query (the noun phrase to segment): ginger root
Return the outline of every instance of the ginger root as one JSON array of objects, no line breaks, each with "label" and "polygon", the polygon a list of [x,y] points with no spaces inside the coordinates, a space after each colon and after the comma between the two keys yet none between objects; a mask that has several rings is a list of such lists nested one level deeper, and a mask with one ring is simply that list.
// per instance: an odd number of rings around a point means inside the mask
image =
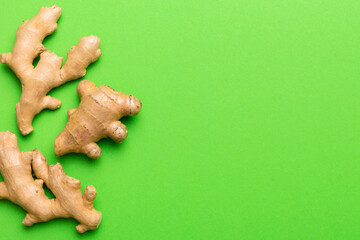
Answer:
[{"label": "ginger root", "polygon": [[[96,196],[96,189],[92,186],[87,186],[83,195],[80,186],[80,181],[67,176],[59,163],[49,166],[45,158],[40,151],[36,150],[24,152],[20,152],[16,136],[12,133],[8,131],[6,132],[0,132],[0,171],[4,179],[0,184],[0,199],[7,199],[22,207],[28,212],[23,222],[24,225],[29,226],[39,222],[45,222],[55,218],[74,218],[80,223],[76,228],[78,232],[82,233],[88,230],[93,230],[97,228],[101,221],[102,214],[94,209],[93,202]],[[43,182],[52,191],[56,198],[50,200],[45,194],[43,188]],[[32,175],[32,171],[37,179],[35,181]]]},{"label": "ginger root", "polygon": [[[22,84],[22,94],[19,102],[16,106],[17,123],[21,133],[27,135],[33,131],[32,123],[33,119],[38,113],[47,108],[53,110],[58,109],[61,105],[61,101],[57,99],[46,95],[50,90],[67,82],[81,77],[85,75],[88,65],[97,60],[101,54],[99,47],[100,43],[100,39],[95,36],[83,37],[76,46],[69,51],[67,60],[63,67],[61,68],[63,58],[56,56],[53,52],[47,51],[42,42],[45,37],[49,35],[57,29],[57,21],[61,14],[61,8],[54,6],[41,8],[37,15],[30,20],[25,20],[17,30],[15,43],[12,52],[0,54],[0,62],[8,65],[20,80]],[[33,61],[40,53],[40,59],[35,69],[32,65]]]},{"label": "ginger root", "polygon": [[92,158],[98,158],[101,154],[101,148],[95,143],[103,138],[110,137],[115,141],[122,142],[127,136],[128,132],[125,126],[118,120],[124,116],[134,116],[140,112],[142,105],[141,101],[137,99],[133,96],[124,94],[120,91],[118,92],[106,85],[96,87],[94,83],[84,80],[79,83],[77,88],[77,92],[81,100],[79,107],[68,111],[69,120],[64,129],[55,139],[55,155],[60,156],[72,152],[83,153]]}]

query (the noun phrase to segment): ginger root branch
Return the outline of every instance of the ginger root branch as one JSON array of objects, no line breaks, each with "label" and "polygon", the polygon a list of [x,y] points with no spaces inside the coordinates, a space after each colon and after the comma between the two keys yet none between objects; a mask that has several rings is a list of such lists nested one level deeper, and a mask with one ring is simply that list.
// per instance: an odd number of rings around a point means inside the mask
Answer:
[{"label": "ginger root branch", "polygon": [[[25,209],[27,213],[23,221],[23,225],[30,226],[39,222],[45,222],[55,218],[74,218],[80,223],[76,228],[79,232],[83,232],[95,229],[100,225],[102,214],[94,209],[93,202],[96,196],[96,189],[92,186],[88,186],[83,194],[80,188],[80,181],[67,176],[59,163],[49,166],[45,158],[39,150],[35,150],[26,152],[20,152],[15,134],[8,132],[0,132],[0,171],[5,181],[0,183],[0,198],[9,200]],[[56,199],[50,199],[45,195],[43,187],[44,182],[53,193]],[[33,180],[32,171],[37,179]]]},{"label": "ginger root branch", "polygon": [[[22,94],[19,102],[16,106],[17,123],[21,133],[27,135],[33,131],[32,122],[34,117],[44,109],[48,109],[55,110],[61,106],[61,101],[46,95],[50,90],[67,82],[81,77],[85,75],[88,65],[97,60],[101,54],[99,47],[100,43],[100,39],[95,36],[84,37],[80,39],[79,43],[69,51],[67,60],[61,69],[63,58],[57,56],[52,52],[46,50],[42,43],[43,39],[57,29],[57,21],[61,14],[61,8],[54,6],[41,8],[37,15],[30,20],[26,20],[18,29],[14,46],[11,53],[4,53],[0,54],[0,62],[8,65],[13,71],[22,83]],[[32,65],[33,61],[40,53],[40,59],[35,69]]]},{"label": "ginger root branch", "polygon": [[102,138],[110,137],[115,141],[120,143],[127,137],[128,133],[126,126],[118,120],[124,116],[134,116],[140,112],[142,105],[141,101],[131,95],[127,95],[117,91],[105,85],[96,87],[95,84],[87,80],[84,80],[79,83],[77,90],[78,94],[81,99],[80,106],[76,109],[70,109],[68,112],[69,119],[63,131],[55,138],[55,155],[60,156],[72,152],[84,153],[91,158],[99,158],[101,154],[101,148],[95,143]]}]

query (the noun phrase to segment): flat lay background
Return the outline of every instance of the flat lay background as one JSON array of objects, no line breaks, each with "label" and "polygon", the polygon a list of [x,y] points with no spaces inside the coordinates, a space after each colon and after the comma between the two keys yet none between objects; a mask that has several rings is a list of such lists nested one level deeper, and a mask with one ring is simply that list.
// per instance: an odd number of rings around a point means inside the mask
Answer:
[{"label": "flat lay background", "polygon": [[[63,1],[56,2],[63,10],[56,32],[44,41],[45,47],[66,59],[67,52],[82,36],[95,35],[100,36],[102,55],[99,60],[90,66],[85,77],[99,85],[105,84],[141,99],[144,107],[138,116],[124,119],[129,132],[128,138],[120,145],[106,138],[99,143],[103,153],[100,159],[92,160],[81,154],[72,154],[55,158],[53,146],[54,139],[67,123],[67,110],[78,106],[79,100],[75,89],[80,80],[76,80],[51,91],[50,95],[63,101],[62,107],[55,111],[43,111],[33,120],[34,132],[25,138],[21,136],[16,125],[15,106],[21,96],[21,84],[6,65],[0,65],[0,131],[10,130],[18,136],[21,151],[39,148],[51,164],[60,162],[68,175],[81,180],[83,190],[89,183],[96,187],[98,194],[94,206],[103,213],[103,220],[98,230],[79,235],[75,230],[76,220],[60,219],[26,228],[21,224],[26,212],[9,201],[0,200],[0,239],[165,239],[264,239],[268,240],[315,239],[360,239],[360,1],[314,0],[249,0],[115,1]],[[0,5],[0,52],[11,52],[17,28],[24,20],[32,18],[42,6],[52,6],[54,1],[2,1]]]}]

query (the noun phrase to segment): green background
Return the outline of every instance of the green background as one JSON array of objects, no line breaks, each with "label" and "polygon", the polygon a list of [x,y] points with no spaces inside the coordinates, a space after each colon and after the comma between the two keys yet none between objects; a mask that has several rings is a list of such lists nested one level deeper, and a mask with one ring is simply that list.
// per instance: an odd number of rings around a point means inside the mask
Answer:
[{"label": "green background", "polygon": [[[122,121],[128,126],[129,135],[125,142],[118,144],[108,139],[99,142],[103,152],[101,159],[93,160],[79,154],[72,154],[61,157],[54,157],[53,141],[67,122],[67,109],[78,107],[79,99],[76,93],[77,80],[53,90],[49,93],[63,102],[60,110],[43,112],[34,119],[34,132],[26,137],[21,137],[16,125],[15,106],[21,95],[21,84],[6,65],[0,66],[0,131],[10,130],[18,135],[21,151],[39,148],[51,164],[61,162],[67,174],[82,181],[82,188],[92,183],[98,192],[94,207],[103,212],[103,220],[98,230],[79,235],[75,230],[76,220],[60,219],[26,228],[20,224],[26,213],[19,207],[6,200],[0,201],[0,239],[50,238],[55,239],[226,239],[360,239],[360,140],[360,2],[356,0],[339,1],[335,0],[196,0],[68,1],[56,2],[63,10],[56,32],[44,41],[45,47],[66,59],[66,52],[84,36],[93,34],[100,37],[102,54],[99,60],[89,67],[85,77],[98,85],[105,84],[141,99],[144,107],[139,115]],[[13,46],[17,27],[25,20],[33,17],[41,6],[51,6],[53,1],[0,1],[0,52],[10,52]]]}]

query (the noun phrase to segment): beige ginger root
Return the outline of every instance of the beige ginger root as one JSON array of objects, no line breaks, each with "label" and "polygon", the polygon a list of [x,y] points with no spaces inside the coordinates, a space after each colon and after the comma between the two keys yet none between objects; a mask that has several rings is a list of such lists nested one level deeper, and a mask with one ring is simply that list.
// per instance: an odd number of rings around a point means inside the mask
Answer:
[{"label": "beige ginger root", "polygon": [[[80,186],[80,181],[67,176],[59,163],[49,166],[45,158],[40,151],[36,150],[24,152],[20,152],[16,136],[12,133],[8,131],[6,132],[0,132],[0,171],[4,179],[0,184],[0,199],[7,199],[22,207],[28,212],[23,222],[24,225],[29,226],[39,222],[45,222],[55,218],[74,218],[80,223],[76,228],[78,232],[82,233],[88,230],[93,230],[97,228],[101,221],[102,214],[94,209],[93,202],[96,196],[96,189],[92,186],[87,186],[83,195]],[[50,200],[45,194],[43,188],[43,182],[52,191],[56,198]],[[32,171],[37,179],[35,181],[32,175]]]},{"label": "beige ginger root", "polygon": [[141,101],[137,99],[133,96],[124,94],[120,91],[119,92],[105,85],[97,87],[90,81],[84,80],[79,83],[77,90],[78,94],[81,99],[80,106],[76,109],[70,109],[68,112],[69,119],[63,131],[55,138],[55,155],[60,156],[72,152],[83,153],[92,158],[98,158],[101,154],[101,148],[95,143],[103,138],[110,137],[115,141],[122,142],[127,136],[128,132],[125,126],[118,120],[124,116],[134,116],[140,112],[142,105]]},{"label": "beige ginger root", "polygon": [[[22,23],[16,34],[16,40],[12,52],[0,54],[0,61],[8,65],[20,80],[22,84],[22,94],[19,102],[16,106],[17,123],[21,133],[27,135],[33,131],[32,123],[34,116],[46,108],[54,110],[61,106],[61,101],[57,99],[46,95],[50,90],[67,82],[81,77],[85,75],[88,65],[97,60],[101,54],[99,47],[100,43],[100,39],[94,36],[82,37],[78,44],[69,51],[67,60],[63,67],[61,68],[63,58],[56,56],[53,52],[47,51],[42,42],[45,37],[49,35],[57,29],[57,21],[61,14],[61,8],[54,6],[41,8],[37,15],[33,18]],[[40,53],[40,59],[35,69],[32,65],[33,61]]]}]

